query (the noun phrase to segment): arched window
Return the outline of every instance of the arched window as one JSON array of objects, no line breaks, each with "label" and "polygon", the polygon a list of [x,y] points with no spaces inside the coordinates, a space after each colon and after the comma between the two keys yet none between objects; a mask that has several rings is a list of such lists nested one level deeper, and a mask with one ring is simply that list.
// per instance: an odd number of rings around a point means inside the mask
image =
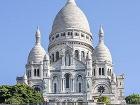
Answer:
[{"label": "arched window", "polygon": [[81,81],[82,80],[82,76],[80,75],[78,75],[77,80],[77,81]]},{"label": "arched window", "polygon": [[54,62],[54,54],[52,54],[52,62]]},{"label": "arched window", "polygon": [[81,83],[79,83],[79,94],[81,91]]},{"label": "arched window", "polygon": [[79,51],[77,50],[75,50],[75,58],[79,59]]},{"label": "arched window", "polygon": [[57,50],[56,55],[56,62],[59,58],[59,52]]},{"label": "arched window", "polygon": [[57,91],[57,85],[58,84],[54,83],[54,93],[58,92]]},{"label": "arched window", "polygon": [[66,88],[70,88],[70,74],[66,74],[65,76],[66,80]]}]

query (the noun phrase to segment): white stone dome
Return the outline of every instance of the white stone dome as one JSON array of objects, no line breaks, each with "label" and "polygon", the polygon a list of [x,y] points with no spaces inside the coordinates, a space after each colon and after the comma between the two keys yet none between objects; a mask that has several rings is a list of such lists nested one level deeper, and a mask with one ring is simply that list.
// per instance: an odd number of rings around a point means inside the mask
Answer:
[{"label": "white stone dome", "polygon": [[95,60],[101,62],[107,61],[112,63],[112,59],[111,54],[109,50],[104,43],[99,43],[96,47],[94,51],[95,56]]},{"label": "white stone dome", "polygon": [[94,58],[96,61],[103,62],[107,61],[108,62],[112,63],[112,59],[111,54],[109,50],[105,44],[104,43],[104,33],[103,28],[101,25],[99,32],[99,42],[97,46],[95,47],[94,54],[95,54]]},{"label": "white stone dome", "polygon": [[44,57],[46,53],[44,49],[41,45],[41,34],[38,26],[37,29],[37,30],[35,35],[36,39],[35,45],[30,52],[28,58],[28,63],[35,62],[33,63],[38,63],[43,62]]},{"label": "white stone dome", "polygon": [[52,30],[51,34],[53,34],[59,32],[65,31],[67,29],[80,29],[89,33],[90,33],[90,29],[88,21],[85,15],[81,10],[76,4],[74,0],[68,0],[67,4],[61,9],[55,18],[52,28]]},{"label": "white stone dome", "polygon": [[45,53],[44,60],[48,60],[49,62],[49,56],[50,55],[46,54]]},{"label": "white stone dome", "polygon": [[32,63],[30,62],[38,63],[43,62],[44,57],[46,53],[44,49],[41,45],[35,45],[30,52],[28,58],[28,64],[29,62]]}]

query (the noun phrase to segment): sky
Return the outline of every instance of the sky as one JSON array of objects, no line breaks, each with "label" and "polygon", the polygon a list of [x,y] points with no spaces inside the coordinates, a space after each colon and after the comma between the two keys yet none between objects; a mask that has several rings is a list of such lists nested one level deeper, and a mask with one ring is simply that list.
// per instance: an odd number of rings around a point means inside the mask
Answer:
[{"label": "sky", "polygon": [[[125,73],[125,96],[134,93],[140,93],[140,51],[140,0],[76,0],[77,4],[83,11],[86,15],[88,19],[90,25],[91,31],[93,34],[93,46],[96,47],[98,40],[98,32],[100,24],[102,24],[104,28],[105,36],[105,42],[109,49],[112,55],[115,73],[119,75],[119,74]],[[58,12],[65,4],[67,0],[0,0],[0,85],[6,84],[9,85],[14,85],[16,82],[16,77],[24,74],[25,70],[25,66],[27,62],[27,58],[29,53],[35,42],[35,32],[38,25],[42,35],[42,45],[47,51],[49,34],[50,34],[53,21],[55,17]]]}]

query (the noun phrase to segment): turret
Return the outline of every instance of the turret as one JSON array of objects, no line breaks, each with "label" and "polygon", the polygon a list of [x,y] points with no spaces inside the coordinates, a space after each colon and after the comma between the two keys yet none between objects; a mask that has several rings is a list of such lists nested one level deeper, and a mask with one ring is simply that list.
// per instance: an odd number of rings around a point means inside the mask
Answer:
[{"label": "turret", "polygon": [[26,73],[25,73],[23,77],[23,82],[28,85],[28,79]]}]

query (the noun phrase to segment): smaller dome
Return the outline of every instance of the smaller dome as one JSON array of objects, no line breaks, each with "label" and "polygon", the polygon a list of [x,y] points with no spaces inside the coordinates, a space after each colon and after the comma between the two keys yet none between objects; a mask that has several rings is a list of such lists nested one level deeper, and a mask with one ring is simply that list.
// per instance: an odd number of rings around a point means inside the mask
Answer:
[{"label": "smaller dome", "polygon": [[43,62],[44,57],[46,53],[44,49],[41,45],[41,34],[38,26],[37,29],[37,30],[35,35],[36,39],[35,45],[30,52],[28,58],[28,63],[35,62],[33,63],[38,63]]},{"label": "smaller dome", "polygon": [[44,60],[49,60],[49,55],[47,53],[44,57]]},{"label": "smaller dome", "polygon": [[99,32],[99,43],[95,49],[94,51],[95,55],[94,59],[97,61],[102,62],[106,62],[104,61],[111,62],[112,64],[112,59],[111,54],[109,50],[104,43],[104,33],[102,25],[101,26]]},{"label": "smaller dome", "polygon": [[42,62],[43,62],[44,57],[46,53],[44,49],[41,45],[35,45],[30,52],[28,58],[28,63],[31,62],[37,63]]},{"label": "smaller dome", "polygon": [[96,47],[94,51],[95,53],[95,60],[101,62],[107,61],[112,63],[112,59],[111,54],[109,50],[104,43],[99,43],[97,47]]}]

